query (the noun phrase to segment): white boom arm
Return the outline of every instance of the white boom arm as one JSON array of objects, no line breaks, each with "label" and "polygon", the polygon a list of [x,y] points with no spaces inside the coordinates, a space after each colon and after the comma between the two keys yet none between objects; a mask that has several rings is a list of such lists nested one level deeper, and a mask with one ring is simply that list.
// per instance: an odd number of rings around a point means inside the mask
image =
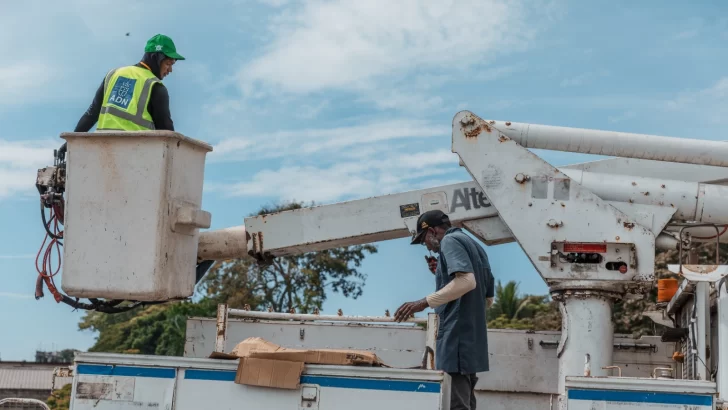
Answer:
[{"label": "white boom arm", "polygon": [[[703,178],[683,180],[592,172],[586,167],[552,167],[527,148],[535,148],[626,157],[633,159],[728,167],[728,143],[490,121],[486,121],[469,112],[459,112],[452,121],[452,149],[473,178],[471,182],[254,217],[245,219],[248,253],[259,259],[410,236],[414,233],[417,216],[430,208],[446,211],[454,223],[464,227],[487,244],[517,241],[536,269],[550,287],[554,299],[559,301],[564,325],[558,352],[560,360],[559,383],[562,405],[565,377],[582,373],[584,357],[588,357],[595,376],[606,374],[602,368],[612,363],[612,339],[611,302],[631,290],[642,291],[653,284],[655,247],[675,248],[679,241],[665,233],[670,222],[699,222],[721,224],[728,222],[728,215],[723,204],[728,195],[728,187],[703,183]],[[710,178],[722,174],[712,169]]]}]

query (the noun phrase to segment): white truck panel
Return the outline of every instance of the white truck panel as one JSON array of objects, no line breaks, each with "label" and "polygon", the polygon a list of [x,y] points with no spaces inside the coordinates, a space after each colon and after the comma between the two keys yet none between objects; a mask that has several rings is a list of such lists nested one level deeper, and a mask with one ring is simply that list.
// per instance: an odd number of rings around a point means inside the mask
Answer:
[{"label": "white truck panel", "polygon": [[[419,366],[423,357],[427,331],[421,327],[390,324],[358,324],[313,322],[251,321],[229,318],[226,329],[227,335],[225,349],[228,353],[238,342],[250,337],[258,336],[280,345],[295,348],[342,348],[363,349],[375,352],[387,364],[399,368]],[[551,394],[558,394],[558,379],[554,377],[558,370],[557,346],[562,332],[550,331],[529,332],[520,330],[488,329],[488,337],[491,371],[479,374],[476,389],[480,400],[487,400],[491,406],[494,400],[505,403],[522,400],[526,409],[535,399],[548,404]],[[622,375],[630,377],[648,377],[655,367],[675,366],[673,360],[674,344],[660,341],[660,336],[648,336],[636,339],[626,335],[614,335],[614,347],[613,364],[621,367]],[[191,318],[187,320],[185,356],[201,358],[207,357],[215,350],[216,318]],[[300,336],[303,329],[303,340]]]},{"label": "white truck panel", "polygon": [[[293,348],[332,348],[366,350],[375,353],[386,363],[394,367],[414,367],[420,364],[425,350],[426,332],[424,328],[418,326],[404,325],[350,324],[344,323],[260,321],[254,322],[228,318],[227,333],[224,351],[229,352],[241,341],[249,337],[259,337],[280,345]],[[185,350],[183,354],[187,357],[202,358],[208,357],[215,350],[216,320],[207,318],[189,318],[187,322]]]},{"label": "white truck panel", "polygon": [[365,367],[306,365],[299,388],[291,390],[234,384],[238,361],[151,356],[135,356],[111,354],[83,354],[77,355],[70,410],[172,409],[183,410],[213,409],[265,408],[276,410],[316,409],[321,410],[337,410],[344,407],[351,410],[392,409],[445,410],[449,408],[449,376],[443,372]]},{"label": "white truck panel", "polygon": [[605,378],[567,377],[566,383],[568,410],[645,410],[649,409],[712,410],[714,406],[714,397],[716,393],[716,382],[693,380],[682,380],[651,378]]}]

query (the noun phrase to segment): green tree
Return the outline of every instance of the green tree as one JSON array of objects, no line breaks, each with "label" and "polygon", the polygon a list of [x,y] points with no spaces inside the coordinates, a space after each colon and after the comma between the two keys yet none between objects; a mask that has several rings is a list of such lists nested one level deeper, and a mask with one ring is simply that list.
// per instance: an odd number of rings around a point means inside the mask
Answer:
[{"label": "green tree", "polygon": [[46,405],[47,404],[51,410],[68,410],[70,406],[70,398],[71,394],[72,384],[68,383],[61,388],[53,391],[46,401]]},{"label": "green tree", "polygon": [[518,291],[518,283],[509,280],[504,287],[499,280],[496,286],[494,303],[488,311],[488,317],[492,318],[488,323],[488,327],[492,329],[548,330],[561,330],[561,318],[557,303],[550,300],[547,295],[520,295]]},{"label": "green tree", "polygon": [[[215,316],[217,303],[226,303],[233,307],[241,308],[247,305],[256,310],[271,308],[277,311],[287,311],[292,308],[300,312],[309,312],[315,309],[320,309],[329,291],[339,292],[347,297],[356,298],[362,294],[366,276],[358,270],[367,253],[374,253],[378,250],[373,245],[353,246],[278,258],[270,264],[259,264],[249,258],[217,262],[197,287],[198,302],[175,302],[138,309],[118,314],[87,313],[79,325],[80,329],[97,331],[99,335],[90,351],[101,352],[116,352],[161,355],[182,355],[184,350],[186,319],[190,316]],[[261,208],[258,214],[265,214],[303,208],[300,202]]]},{"label": "green tree", "polygon": [[94,352],[105,352],[179,356],[183,354],[187,318],[191,316],[214,316],[216,311],[216,304],[207,298],[197,303],[185,301],[159,305],[155,305],[115,315],[95,312],[88,313],[79,325],[80,330],[92,330],[99,333],[96,343],[88,350]]}]

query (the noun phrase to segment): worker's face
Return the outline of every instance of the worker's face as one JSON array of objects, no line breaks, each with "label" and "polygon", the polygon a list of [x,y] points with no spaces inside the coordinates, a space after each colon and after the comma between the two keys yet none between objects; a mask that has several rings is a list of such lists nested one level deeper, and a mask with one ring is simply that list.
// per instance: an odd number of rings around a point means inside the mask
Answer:
[{"label": "worker's face", "polygon": [[173,71],[173,66],[175,63],[175,59],[166,58],[161,62],[160,67],[160,72],[162,79],[163,79]]},{"label": "worker's face", "polygon": [[428,228],[427,232],[425,235],[423,242],[429,251],[439,253],[440,247],[440,242],[441,236],[438,228]]}]

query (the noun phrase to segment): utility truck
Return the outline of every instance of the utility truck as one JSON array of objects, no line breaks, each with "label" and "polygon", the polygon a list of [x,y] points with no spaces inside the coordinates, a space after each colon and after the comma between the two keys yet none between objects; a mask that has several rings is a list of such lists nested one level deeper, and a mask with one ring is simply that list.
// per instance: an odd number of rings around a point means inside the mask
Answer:
[{"label": "utility truck", "polygon": [[[722,409],[728,393],[728,290],[724,285],[725,265],[696,265],[689,257],[697,245],[707,242],[724,243],[728,220],[728,144],[721,142],[541,125],[483,119],[468,110],[455,114],[452,124],[452,151],[473,179],[461,183],[246,218],[242,226],[210,231],[211,215],[202,209],[204,162],[212,146],[173,132],[121,132],[65,133],[68,160],[61,154],[54,165],[39,170],[37,182],[48,238],[63,242],[63,275],[60,289],[56,288],[50,268],[40,271],[37,293],[41,296],[44,283],[59,303],[111,313],[136,306],[189,298],[212,261],[233,258],[253,258],[264,264],[278,257],[345,246],[411,237],[420,213],[440,208],[458,225],[488,246],[517,242],[549,288],[552,298],[559,302],[563,322],[561,332],[490,331],[491,371],[479,376],[479,408],[526,409]],[[326,316],[240,310],[221,305],[216,318],[189,318],[185,358],[82,353],[75,359],[71,409],[178,408],[266,406],[277,409],[314,408],[448,409],[449,377],[432,366],[439,324],[435,314],[396,325],[391,317]],[[239,340],[257,336],[289,348],[333,348],[371,350],[391,367],[306,364],[292,389],[238,384],[239,361],[216,358],[231,353]],[[645,314],[667,329],[661,336],[634,340],[614,333],[611,317],[615,299],[644,297],[655,285],[655,250],[678,250],[681,260],[669,268],[684,279],[670,301]],[[532,148],[614,157],[557,168],[541,159]]]}]

